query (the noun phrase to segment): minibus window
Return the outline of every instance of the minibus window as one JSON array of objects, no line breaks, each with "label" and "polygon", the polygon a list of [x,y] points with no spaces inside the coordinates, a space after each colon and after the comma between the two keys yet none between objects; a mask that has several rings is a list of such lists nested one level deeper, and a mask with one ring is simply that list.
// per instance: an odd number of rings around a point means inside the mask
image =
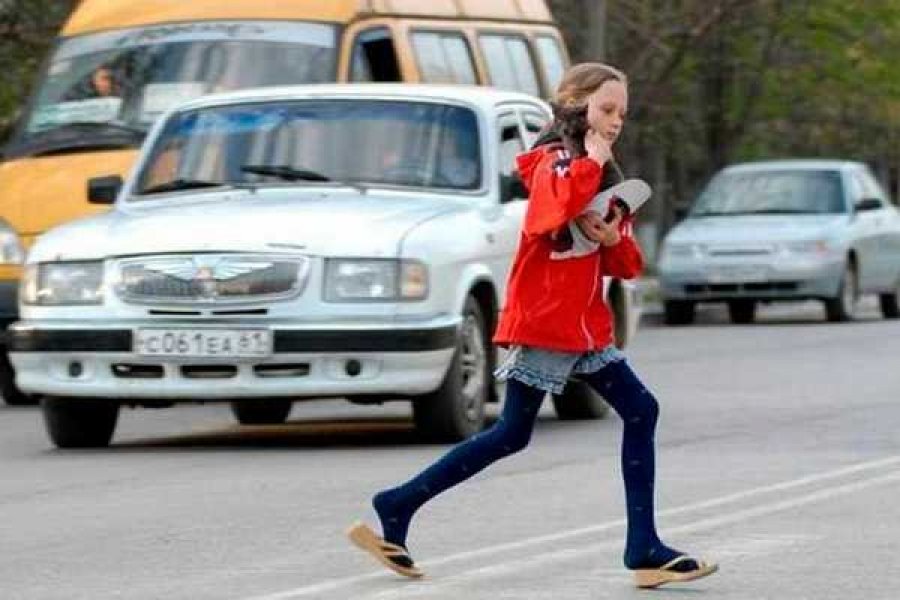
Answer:
[{"label": "minibus window", "polygon": [[483,55],[487,64],[491,84],[498,88],[519,91],[538,96],[540,91],[532,57],[525,39],[519,36],[495,34],[481,34],[479,39]]},{"label": "minibus window", "polygon": [[336,77],[336,27],[328,24],[292,22],[242,21],[238,22],[202,22],[154,26],[84,35],[63,40],[57,48],[25,118],[24,125],[12,145],[11,153],[23,155],[140,143],[142,135],[124,136],[126,130],[144,132],[162,114],[179,103],[210,93],[271,85],[334,81]]},{"label": "minibus window", "polygon": [[555,90],[562,77],[565,67],[563,56],[558,42],[555,38],[547,36],[538,36],[536,40],[536,45],[542,67],[545,82],[549,91]]},{"label": "minibus window", "polygon": [[430,83],[449,83],[476,84],[476,78],[473,60],[467,42],[463,36],[455,33],[417,31],[412,34],[411,38],[422,81]]},{"label": "minibus window", "polygon": [[394,43],[389,28],[377,28],[365,31],[358,35],[354,42],[351,67],[350,80],[354,82],[397,82],[402,80]]}]

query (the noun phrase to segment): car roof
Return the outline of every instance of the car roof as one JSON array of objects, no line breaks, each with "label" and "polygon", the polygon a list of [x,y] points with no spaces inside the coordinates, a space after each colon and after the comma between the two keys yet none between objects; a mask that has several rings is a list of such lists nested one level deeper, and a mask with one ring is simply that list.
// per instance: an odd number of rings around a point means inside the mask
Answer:
[{"label": "car roof", "polygon": [[739,172],[785,170],[827,170],[838,171],[850,168],[861,168],[865,166],[863,162],[840,159],[780,159],[778,160],[764,160],[733,164],[726,167],[723,171],[728,173]]},{"label": "car roof", "polygon": [[402,2],[383,0],[293,0],[267,3],[254,0],[156,0],[152,2],[137,2],[133,0],[82,0],[71,15],[61,35],[70,36],[104,30],[172,23],[189,23],[201,21],[258,20],[320,21],[347,24],[363,17],[395,16],[454,19],[495,19],[504,21],[552,24],[552,16],[544,0],[519,1],[515,0],[496,0],[463,3],[452,0],[416,0]]},{"label": "car roof", "polygon": [[179,106],[177,110],[191,110],[207,107],[255,102],[275,101],[312,98],[383,98],[414,101],[415,100],[461,102],[489,109],[499,104],[508,102],[538,104],[549,111],[549,107],[543,100],[528,94],[484,86],[393,83],[377,84],[371,83],[309,84],[248,89],[209,95],[188,102]]}]

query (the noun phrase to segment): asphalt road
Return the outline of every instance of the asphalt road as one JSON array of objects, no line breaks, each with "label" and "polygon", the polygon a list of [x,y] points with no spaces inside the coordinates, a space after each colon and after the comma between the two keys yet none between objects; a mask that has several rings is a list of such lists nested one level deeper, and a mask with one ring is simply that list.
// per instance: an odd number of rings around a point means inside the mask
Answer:
[{"label": "asphalt road", "polygon": [[411,431],[406,406],[354,407],[336,401],[296,405],[288,425],[276,428],[238,428],[223,405],[124,412],[113,447],[100,451],[56,451],[48,443],[37,409],[0,408],[0,599],[68,600],[519,599],[695,598],[722,599],[895,599],[900,552],[900,321],[886,322],[871,314],[852,324],[825,325],[816,306],[765,311],[759,324],[732,327],[716,312],[703,313],[700,325],[688,328],[645,327],[630,351],[632,363],[661,400],[657,493],[661,531],[669,544],[720,561],[722,570],[714,577],[677,589],[644,592],[633,589],[621,562],[623,501],[618,462],[619,420],[559,423],[546,405],[531,447],[432,502],[416,517],[409,546],[429,576],[420,582],[401,581],[347,543],[343,530],[357,518],[373,518],[366,504],[372,492],[414,472],[447,448],[418,442]]}]

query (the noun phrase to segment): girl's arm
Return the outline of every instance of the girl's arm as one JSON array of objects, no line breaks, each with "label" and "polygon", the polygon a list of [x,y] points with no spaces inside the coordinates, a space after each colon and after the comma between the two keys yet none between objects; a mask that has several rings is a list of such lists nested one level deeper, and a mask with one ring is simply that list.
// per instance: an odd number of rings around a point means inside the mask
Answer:
[{"label": "girl's arm", "polygon": [[[586,157],[572,158],[562,151],[540,152],[539,158],[531,153],[519,157],[519,170],[523,175],[528,174],[529,202],[523,229],[526,235],[542,235],[556,231],[580,214],[598,191],[602,175],[602,168],[595,160]],[[539,161],[537,165],[527,163],[529,159]]]}]

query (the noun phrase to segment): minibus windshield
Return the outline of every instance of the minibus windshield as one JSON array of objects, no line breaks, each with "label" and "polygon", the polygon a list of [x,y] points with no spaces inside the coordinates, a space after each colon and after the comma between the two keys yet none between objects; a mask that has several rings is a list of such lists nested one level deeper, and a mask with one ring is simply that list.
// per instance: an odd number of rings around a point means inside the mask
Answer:
[{"label": "minibus windshield", "polygon": [[318,23],[254,21],[175,23],[173,24],[103,32],[73,37],[61,41],[49,63],[42,82],[6,156],[72,151],[94,147],[136,147],[153,121],[174,105],[210,93],[253,87],[334,81],[336,76],[336,26]]}]

